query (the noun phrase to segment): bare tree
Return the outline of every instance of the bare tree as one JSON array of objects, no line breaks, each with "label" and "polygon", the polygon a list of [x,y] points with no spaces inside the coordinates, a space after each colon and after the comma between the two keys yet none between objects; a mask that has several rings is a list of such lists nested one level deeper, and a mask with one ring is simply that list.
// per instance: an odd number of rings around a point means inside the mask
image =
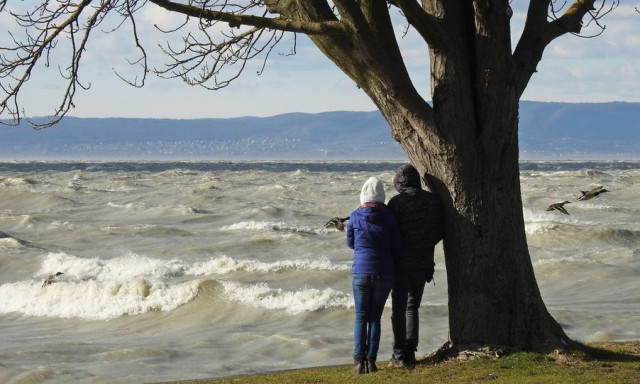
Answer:
[{"label": "bare tree", "polygon": [[[0,74],[5,95],[0,108],[18,121],[25,116],[18,102],[20,91],[39,62],[49,65],[52,51],[64,42],[71,46],[68,62],[60,67],[68,85],[50,123],[65,115],[73,105],[76,89],[86,87],[78,77],[82,56],[90,36],[110,14],[118,16],[122,26],[129,25],[140,56],[131,61],[140,68],[140,77],[128,82],[141,87],[148,73],[177,78],[213,89],[223,88],[243,73],[249,59],[265,60],[287,32],[307,35],[320,51],[370,97],[389,123],[392,137],[399,142],[413,164],[428,176],[426,181],[443,197],[446,207],[445,259],[448,278],[450,342],[454,349],[478,346],[505,346],[537,351],[565,349],[574,344],[545,308],[536,282],[525,235],[518,166],[518,103],[547,47],[555,39],[566,34],[580,34],[587,23],[598,24],[601,17],[617,6],[617,1],[576,0],[572,3],[530,0],[524,29],[515,49],[511,49],[511,9],[509,0],[452,1],[448,0],[224,0],[160,0],[42,1],[30,11],[19,14],[9,11],[4,0],[0,6],[24,27],[28,37],[0,50]],[[184,17],[184,23],[164,32],[182,36],[180,44],[168,43],[162,48],[170,61],[165,67],[151,67],[138,34],[135,14],[144,7],[159,7]],[[406,26],[415,29],[427,44],[431,76],[431,104],[421,97],[409,76],[394,30],[391,13],[400,11]]]}]

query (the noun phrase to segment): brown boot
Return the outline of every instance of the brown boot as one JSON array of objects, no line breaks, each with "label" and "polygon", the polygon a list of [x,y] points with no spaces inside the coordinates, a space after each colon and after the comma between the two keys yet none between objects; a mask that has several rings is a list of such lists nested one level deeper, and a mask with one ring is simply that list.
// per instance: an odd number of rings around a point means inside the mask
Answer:
[{"label": "brown boot", "polygon": [[376,365],[376,359],[375,357],[373,358],[367,358],[367,372],[371,372],[372,373],[377,371],[378,369]]},{"label": "brown boot", "polygon": [[366,373],[366,361],[364,357],[360,357],[354,356],[354,373],[357,374],[362,374]]}]

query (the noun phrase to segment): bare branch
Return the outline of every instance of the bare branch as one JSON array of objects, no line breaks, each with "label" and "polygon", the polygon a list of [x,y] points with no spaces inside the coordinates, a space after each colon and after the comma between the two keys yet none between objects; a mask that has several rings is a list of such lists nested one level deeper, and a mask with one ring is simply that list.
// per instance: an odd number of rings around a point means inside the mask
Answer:
[{"label": "bare branch", "polygon": [[[126,83],[135,87],[143,87],[148,73],[152,72],[161,77],[180,78],[189,84],[202,86],[209,89],[223,88],[240,76],[247,67],[248,61],[259,57],[263,61],[256,73],[261,74],[269,57],[286,32],[299,32],[307,34],[344,35],[343,26],[332,12],[318,13],[315,19],[293,16],[288,2],[279,0],[235,2],[224,0],[190,0],[186,4],[165,0],[102,0],[93,5],[95,1],[40,1],[28,11],[16,12],[6,10],[7,0],[0,0],[0,11],[7,12],[26,33],[26,37],[16,37],[9,31],[9,47],[0,47],[0,78],[7,80],[0,83],[0,88],[4,93],[0,106],[0,113],[12,117],[12,124],[17,124],[27,115],[20,105],[18,96],[38,65],[49,67],[52,63],[55,48],[69,49],[68,62],[59,66],[60,76],[67,83],[62,98],[49,122],[33,126],[37,128],[53,125],[74,107],[73,100],[77,89],[88,89],[91,85],[80,81],[80,64],[91,33],[111,13],[119,15],[117,26],[102,32],[110,34],[129,22],[131,35],[139,56],[126,61],[141,70],[140,76],[130,77],[113,68],[116,75]],[[162,51],[171,59],[170,63],[155,69],[150,67],[148,54],[140,39],[138,26],[134,14],[144,6],[151,3],[185,16],[185,21],[176,28],[163,29],[157,26],[157,31],[174,34],[182,29],[184,33],[180,46],[168,39]],[[292,48],[289,54],[295,53],[295,35]],[[219,28],[219,23],[229,23],[223,28]],[[277,17],[268,17],[269,13],[276,13]]]},{"label": "bare branch", "polygon": [[[238,13],[219,11],[205,8],[207,1],[202,1],[202,6],[198,7],[190,5],[182,4],[166,0],[148,0],[151,2],[163,8],[189,16],[211,21],[219,21],[228,23],[230,27],[235,28],[243,25],[278,30],[282,31],[303,33],[309,35],[317,34],[338,33],[342,33],[342,27],[340,22],[334,20],[330,20],[319,22],[305,22],[288,20],[281,18],[268,18],[264,16],[260,16]],[[253,6],[259,6],[258,2],[252,2]]]},{"label": "bare branch", "polygon": [[141,55],[137,60],[128,62],[132,65],[140,64],[142,68],[142,79],[138,82],[137,78],[133,81],[126,79],[122,76],[114,69],[114,73],[122,80],[128,84],[140,88],[144,86],[147,74],[149,71],[149,69],[147,61],[148,57],[146,52],[143,46],[141,45],[136,24],[135,19],[133,15],[136,9],[131,6],[130,2],[126,2],[126,10],[125,19],[123,19],[123,24],[126,19],[131,21],[132,32],[136,47],[140,51]]},{"label": "bare branch", "polygon": [[440,26],[438,19],[426,12],[423,8],[419,6],[417,2],[412,0],[396,0],[392,3],[399,7],[407,19],[408,22],[415,28],[425,41],[429,45],[434,48],[442,48],[446,46],[445,42],[446,38],[443,30]]},{"label": "bare branch", "polygon": [[[85,36],[81,39],[80,46],[76,46],[76,35],[79,24],[78,20],[81,14],[90,4],[91,0],[85,0],[79,4],[58,4],[58,8],[48,8],[48,3],[42,4],[33,11],[24,15],[12,14],[21,26],[26,28],[32,27],[38,32],[35,36],[28,35],[25,43],[14,38],[15,48],[0,48],[0,77],[15,80],[15,84],[2,87],[6,94],[0,103],[0,113],[8,112],[16,124],[20,121],[22,114],[19,107],[18,96],[21,89],[30,78],[35,67],[41,58],[45,60],[45,65],[49,65],[49,53],[56,45],[56,41],[62,34],[67,34],[72,42],[72,60],[67,69],[69,73],[67,78],[71,81],[60,105],[56,110],[55,117],[62,117],[73,105],[71,101],[75,92],[75,86],[78,79],[75,70],[83,52],[77,50],[84,48],[90,29],[86,30]],[[60,24],[55,22],[63,18]],[[93,24],[98,20],[94,17]],[[8,57],[6,52],[12,53]]]},{"label": "bare branch", "polygon": [[[604,31],[605,26],[600,24],[600,20],[619,6],[619,0],[612,1],[608,7],[606,1],[602,1],[599,7],[595,8],[596,1],[584,2],[586,1],[576,0],[559,18],[558,16],[563,10],[566,3],[563,3],[560,7],[556,7],[556,1],[552,1],[550,5],[550,14],[551,22],[548,27],[552,39],[569,32],[580,37],[594,37],[599,35]],[[598,32],[589,36],[585,36],[581,34],[585,28],[589,27],[592,23],[596,25]],[[589,18],[585,24],[584,21],[585,17]]]},{"label": "bare branch", "polygon": [[[190,85],[199,85],[205,88],[214,90],[226,87],[234,80],[240,76],[246,67],[248,61],[255,58],[261,54],[265,54],[262,68],[273,48],[283,38],[284,32],[280,31],[266,31],[257,27],[241,33],[227,35],[225,41],[218,43],[208,34],[205,27],[201,26],[202,37],[195,37],[191,32],[183,38],[183,46],[179,49],[173,49],[170,45],[162,49],[164,53],[175,60],[172,64],[167,65],[165,69],[155,71],[159,76],[169,78],[181,78]],[[230,75],[221,77],[222,71],[235,65],[240,66]],[[214,85],[207,85],[211,81]]]},{"label": "bare branch", "polygon": [[[316,18],[294,16],[287,2],[277,0],[251,1],[243,5],[226,1],[214,2],[203,0],[193,0],[188,6],[165,0],[149,0],[164,8],[187,16],[185,23],[172,31],[184,28],[189,30],[182,39],[181,47],[169,42],[161,50],[174,61],[154,71],[159,77],[172,78],[180,78],[188,84],[201,86],[207,89],[216,90],[227,86],[241,75],[247,67],[247,61],[260,57],[262,64],[257,73],[261,74],[269,57],[276,45],[282,41],[286,32],[301,32],[312,36],[317,34],[328,35],[344,35],[344,29],[333,13],[328,12]],[[222,33],[219,23],[226,23],[230,26],[223,29],[227,31]],[[269,18],[267,13],[277,13],[281,15],[276,18]]]},{"label": "bare branch", "polygon": [[579,34],[584,30],[583,19],[588,18],[587,24],[593,23],[601,30],[596,35],[602,32],[606,26],[599,24],[599,20],[618,6],[619,0],[612,1],[610,6],[605,6],[607,0],[601,0],[601,6],[597,9],[594,4],[599,0],[576,0],[558,17],[564,9],[566,2],[558,6],[554,0],[546,1],[531,1],[530,3],[524,30],[513,55],[514,61],[518,72],[517,83],[517,91],[519,96],[523,93],[540,60],[546,47],[557,38],[568,33]]}]

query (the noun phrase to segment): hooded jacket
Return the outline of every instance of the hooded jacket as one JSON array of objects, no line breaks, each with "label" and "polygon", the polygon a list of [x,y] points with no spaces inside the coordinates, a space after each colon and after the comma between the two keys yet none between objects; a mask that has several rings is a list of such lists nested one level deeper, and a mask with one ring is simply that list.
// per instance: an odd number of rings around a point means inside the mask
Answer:
[{"label": "hooded jacket", "polygon": [[401,244],[400,229],[393,213],[384,203],[385,197],[384,189],[380,180],[372,177],[364,183],[361,193],[361,206],[351,213],[346,229],[346,241],[348,246],[354,250],[354,256],[352,268],[352,274],[367,274],[392,276],[394,272],[394,256],[400,253]]},{"label": "hooded jacket", "polygon": [[390,210],[394,212],[399,224],[402,236],[402,250],[396,260],[396,267],[405,270],[434,268],[434,246],[444,237],[444,211],[440,200],[437,195],[422,189],[420,176],[416,168],[408,163],[397,170],[393,183],[399,194],[391,198],[388,204]]}]

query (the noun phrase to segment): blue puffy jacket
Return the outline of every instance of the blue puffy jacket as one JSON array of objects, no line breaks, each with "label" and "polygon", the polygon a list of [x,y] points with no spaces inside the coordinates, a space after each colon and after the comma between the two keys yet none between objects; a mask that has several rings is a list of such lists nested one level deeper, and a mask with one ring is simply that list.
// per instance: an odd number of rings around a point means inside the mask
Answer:
[{"label": "blue puffy jacket", "polygon": [[351,213],[346,229],[347,245],[354,250],[354,257],[352,269],[353,274],[393,275],[394,258],[401,250],[401,238],[400,229],[393,212],[382,203],[367,203]]}]

